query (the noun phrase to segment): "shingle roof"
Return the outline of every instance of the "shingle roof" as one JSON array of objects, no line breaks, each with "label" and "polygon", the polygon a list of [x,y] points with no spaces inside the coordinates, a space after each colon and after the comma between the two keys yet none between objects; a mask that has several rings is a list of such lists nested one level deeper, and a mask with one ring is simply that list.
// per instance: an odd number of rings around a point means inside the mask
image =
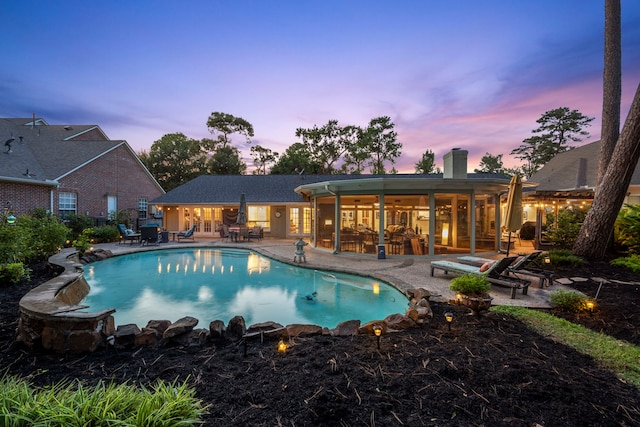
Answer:
[{"label": "shingle roof", "polygon": [[[28,118],[0,118],[0,147],[3,151],[0,155],[0,179],[27,179],[36,183],[57,180],[70,171],[120,145],[125,141],[110,141],[97,125],[49,125],[43,120],[37,118],[37,126],[30,126],[34,119]],[[82,140],[84,132],[98,130],[97,135],[103,136],[105,140],[96,140],[96,132],[89,141]],[[5,142],[12,138],[11,152],[7,153]]]},{"label": "shingle roof", "polygon": [[[381,177],[388,179],[403,179],[419,177],[442,180],[442,174],[419,175],[415,174],[359,175],[299,175],[203,175],[170,191],[151,201],[151,203],[160,204],[237,204],[240,198],[240,194],[244,193],[247,203],[256,204],[263,203],[267,204],[282,203],[298,203],[303,201],[302,196],[293,191],[301,185],[330,181],[366,179]],[[477,180],[488,179],[502,179],[509,180],[502,174],[468,174],[468,178]]]},{"label": "shingle roof", "polygon": [[[531,176],[530,181],[540,184],[535,189],[536,192],[551,191],[561,191],[572,190],[582,188],[595,188],[600,150],[600,141],[596,141],[570,150],[557,155],[545,165],[537,172]],[[578,173],[581,157],[586,168],[585,174],[586,182],[579,182],[578,177]],[[640,184],[640,169],[636,167],[631,184]]]}]

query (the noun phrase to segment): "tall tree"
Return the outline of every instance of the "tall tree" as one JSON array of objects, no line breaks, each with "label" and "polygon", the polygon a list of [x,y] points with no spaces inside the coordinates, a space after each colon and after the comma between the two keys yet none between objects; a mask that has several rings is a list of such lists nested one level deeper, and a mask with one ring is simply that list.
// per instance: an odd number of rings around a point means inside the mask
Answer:
[{"label": "tall tree", "polygon": [[242,159],[239,151],[236,147],[228,146],[219,147],[209,159],[206,165],[208,173],[214,175],[241,175],[245,173],[247,168],[246,164]]},{"label": "tall tree", "polygon": [[393,131],[394,125],[389,116],[383,116],[372,119],[364,131],[361,142],[368,150],[371,157],[368,163],[372,174],[386,174],[385,162],[389,162],[393,165],[401,153],[402,144],[397,141],[397,133]]},{"label": "tall tree", "polygon": [[236,117],[228,113],[216,112],[212,112],[207,121],[207,126],[210,132],[215,136],[217,136],[217,144],[222,147],[227,147],[231,142],[230,136],[235,133],[237,133],[244,136],[247,143],[251,143],[251,139],[254,135],[254,130],[252,124],[240,117]]},{"label": "tall tree", "polygon": [[474,173],[504,173],[504,167],[502,159],[503,154],[501,154],[494,156],[487,152],[481,159],[479,166],[479,169],[474,169]]},{"label": "tall tree", "polygon": [[[575,254],[591,259],[599,259],[604,257],[608,248],[616,219],[621,208],[634,172],[640,159],[640,84],[638,86],[623,128],[615,144],[609,161],[597,187],[592,205],[585,219],[573,248]],[[605,7],[606,20],[620,22],[620,10],[619,5],[613,6],[607,3]],[[621,39],[609,45],[605,40],[605,56],[604,61],[617,61],[616,55],[607,54],[607,46],[614,46],[621,43]],[[605,120],[611,120],[614,115],[603,115],[603,130]],[[620,32],[608,35],[620,38]],[[613,96],[605,91],[604,96]],[[605,64],[605,69],[610,68]],[[603,99],[603,104],[608,102]]]},{"label": "tall tree", "polygon": [[620,112],[622,79],[621,74],[621,13],[620,0],[605,0],[604,66],[603,79],[603,101],[600,152],[596,185],[600,184],[610,160],[619,136],[620,122]]},{"label": "tall tree", "polygon": [[278,157],[278,153],[271,150],[258,145],[251,147],[251,152],[250,156],[253,158],[253,163],[256,168],[253,173],[259,175],[266,175],[267,171],[267,165],[275,162]]},{"label": "tall tree", "polygon": [[151,147],[149,153],[143,152],[139,153],[140,158],[150,172],[162,187],[167,191],[171,190],[197,177],[205,172],[205,153],[203,152],[199,141],[186,137],[183,133],[165,134],[161,139],[154,142]]},{"label": "tall tree", "polygon": [[298,128],[296,131],[296,136],[302,138],[302,142],[307,148],[314,162],[322,165],[322,173],[333,173],[336,169],[334,165],[339,161],[347,149],[347,145],[343,128],[339,125],[337,120],[329,120],[328,123],[319,128],[315,125],[310,129]]},{"label": "tall tree", "polygon": [[421,160],[415,164],[415,169],[416,173],[421,174],[430,174],[436,172],[435,160],[435,156],[433,150],[427,149],[422,155]]},{"label": "tall tree", "polygon": [[322,173],[322,165],[314,161],[306,145],[302,143],[298,142],[288,147],[283,154],[279,157],[277,161],[270,171],[271,174],[304,174],[318,174]]},{"label": "tall tree", "polygon": [[342,130],[342,138],[345,144],[346,148],[343,158],[342,172],[348,174],[360,174],[364,171],[366,162],[369,156],[369,152],[364,145],[360,143],[363,136],[363,129],[357,126],[351,125],[349,126],[345,126]]},{"label": "tall tree", "polygon": [[590,136],[584,128],[589,126],[595,118],[585,116],[577,110],[571,110],[567,107],[561,107],[545,112],[536,122],[541,125],[532,131],[535,135],[524,140],[521,145],[510,153],[528,164],[524,167],[528,177],[558,154],[572,148],[569,144],[570,141],[579,142],[582,136]]}]

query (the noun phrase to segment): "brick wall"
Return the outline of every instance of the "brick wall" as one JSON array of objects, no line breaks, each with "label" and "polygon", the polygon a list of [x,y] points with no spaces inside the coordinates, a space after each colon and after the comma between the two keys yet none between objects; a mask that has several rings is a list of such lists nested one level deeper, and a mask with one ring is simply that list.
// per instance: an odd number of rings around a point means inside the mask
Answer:
[{"label": "brick wall", "polygon": [[[62,179],[59,192],[73,192],[77,194],[77,208],[80,215],[88,212],[90,216],[108,215],[107,207],[108,195],[117,197],[117,210],[129,210],[134,218],[138,218],[138,199],[142,197],[150,201],[162,194],[131,152],[126,147],[122,146],[102,156]],[[56,198],[56,211],[57,209],[57,196]]]},{"label": "brick wall", "polygon": [[40,185],[32,185],[9,182],[0,182],[0,213],[4,213],[4,210],[8,208],[13,214],[18,215],[30,213],[37,208],[50,209],[50,191],[56,187]]}]

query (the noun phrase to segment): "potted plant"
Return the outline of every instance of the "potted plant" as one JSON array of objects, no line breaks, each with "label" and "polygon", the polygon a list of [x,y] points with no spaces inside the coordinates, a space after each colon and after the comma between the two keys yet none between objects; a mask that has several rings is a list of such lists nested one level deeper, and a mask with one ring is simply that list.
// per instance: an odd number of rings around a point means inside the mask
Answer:
[{"label": "potted plant", "polygon": [[461,295],[460,301],[464,305],[471,309],[473,315],[478,315],[481,311],[489,309],[493,298],[488,293],[491,288],[491,284],[485,276],[467,274],[456,277],[450,282],[450,289],[456,293]]}]

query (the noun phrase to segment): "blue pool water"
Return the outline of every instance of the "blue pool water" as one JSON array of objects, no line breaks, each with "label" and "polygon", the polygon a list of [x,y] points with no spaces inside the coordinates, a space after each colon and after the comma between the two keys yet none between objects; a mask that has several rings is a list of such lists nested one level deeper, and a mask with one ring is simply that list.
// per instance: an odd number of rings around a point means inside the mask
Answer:
[{"label": "blue pool water", "polygon": [[384,318],[391,313],[404,313],[407,308],[407,299],[400,291],[382,282],[358,276],[303,268],[279,262],[247,250],[221,249],[190,249],[150,251],[115,257],[85,266],[85,277],[92,289],[83,303],[92,311],[116,307],[115,320],[117,325],[134,323],[143,328],[149,320],[169,320],[173,322],[185,316],[191,316],[200,320],[199,327],[207,327],[209,322],[218,319],[226,323],[236,315],[243,316],[247,325],[273,320],[284,325],[298,323],[334,327],[341,321],[356,319],[364,322]]}]

